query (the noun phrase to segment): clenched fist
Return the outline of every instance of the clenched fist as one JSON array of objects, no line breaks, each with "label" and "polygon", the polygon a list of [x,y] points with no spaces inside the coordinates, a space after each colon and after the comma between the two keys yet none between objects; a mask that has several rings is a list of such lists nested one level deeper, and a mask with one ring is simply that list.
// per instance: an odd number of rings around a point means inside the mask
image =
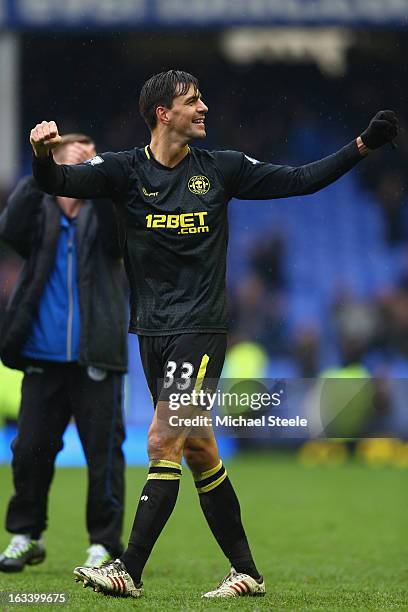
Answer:
[{"label": "clenched fist", "polygon": [[376,149],[394,140],[399,135],[399,121],[394,111],[390,110],[384,110],[378,112],[371,121],[368,127],[361,135],[361,140],[366,147],[371,150]]},{"label": "clenched fist", "polygon": [[59,135],[57,126],[54,121],[46,122],[48,121],[44,121],[32,128],[30,135],[30,142],[33,149],[34,153],[37,158],[45,158],[49,156],[49,151],[58,146],[61,142],[61,136]]}]

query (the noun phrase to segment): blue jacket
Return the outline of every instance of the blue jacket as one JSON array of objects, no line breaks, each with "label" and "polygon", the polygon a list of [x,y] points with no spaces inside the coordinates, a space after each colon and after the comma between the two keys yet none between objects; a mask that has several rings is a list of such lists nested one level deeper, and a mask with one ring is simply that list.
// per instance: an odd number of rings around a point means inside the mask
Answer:
[{"label": "blue jacket", "polygon": [[62,362],[77,361],[79,356],[80,322],[79,305],[76,272],[76,220],[69,220],[61,213],[60,222],[60,232],[56,252],[54,264],[48,278],[35,316],[32,325],[31,332],[21,352],[25,357]]}]

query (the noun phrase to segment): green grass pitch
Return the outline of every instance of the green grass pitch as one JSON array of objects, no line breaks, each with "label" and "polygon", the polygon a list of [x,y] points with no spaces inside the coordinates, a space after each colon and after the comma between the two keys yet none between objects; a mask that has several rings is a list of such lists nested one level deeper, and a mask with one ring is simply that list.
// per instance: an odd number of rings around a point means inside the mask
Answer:
[{"label": "green grass pitch", "polygon": [[[86,475],[84,469],[58,469],[52,489],[49,512],[49,528],[46,534],[48,558],[42,565],[26,569],[20,574],[0,574],[0,591],[27,592],[66,592],[69,597],[69,604],[56,606],[24,606],[24,609],[73,610],[115,610],[139,609],[144,611],[237,610],[326,610],[332,612],[339,610],[408,610],[408,499],[407,472],[401,469],[380,467],[371,468],[353,461],[337,466],[303,467],[295,458],[271,454],[241,456],[228,463],[229,473],[240,498],[246,530],[258,565],[265,576],[268,592],[265,598],[211,601],[200,600],[201,593],[214,587],[228,570],[228,564],[219,551],[202,517],[190,474],[185,469],[177,506],[152,555],[144,573],[145,595],[140,601],[108,598],[75,584],[71,569],[84,561],[87,542],[84,521]],[[144,482],[146,468],[127,468],[127,507],[124,536],[126,542],[139,494]],[[11,489],[10,468],[3,466],[0,470],[0,511],[2,518]],[[1,550],[6,545],[9,536],[2,530],[0,537]],[[15,605],[2,608],[10,611],[21,607]]]}]

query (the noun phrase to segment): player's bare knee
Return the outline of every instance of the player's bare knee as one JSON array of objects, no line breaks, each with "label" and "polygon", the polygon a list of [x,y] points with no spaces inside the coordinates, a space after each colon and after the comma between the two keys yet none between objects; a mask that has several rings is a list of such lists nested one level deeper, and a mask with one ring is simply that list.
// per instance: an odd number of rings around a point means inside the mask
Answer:
[{"label": "player's bare knee", "polygon": [[190,470],[195,474],[197,474],[212,468],[216,465],[219,460],[217,448],[210,444],[204,439],[199,442],[190,443],[185,445],[184,452],[184,458]]},{"label": "player's bare knee", "polygon": [[182,442],[176,439],[167,437],[160,432],[156,428],[149,430],[148,439],[148,455],[150,460],[165,459],[179,463],[181,460],[182,448]]},{"label": "player's bare knee", "polygon": [[150,459],[155,459],[164,458],[164,454],[166,450],[166,446],[165,446],[163,438],[159,435],[157,431],[153,430],[154,431],[150,430],[148,436],[148,454]]}]

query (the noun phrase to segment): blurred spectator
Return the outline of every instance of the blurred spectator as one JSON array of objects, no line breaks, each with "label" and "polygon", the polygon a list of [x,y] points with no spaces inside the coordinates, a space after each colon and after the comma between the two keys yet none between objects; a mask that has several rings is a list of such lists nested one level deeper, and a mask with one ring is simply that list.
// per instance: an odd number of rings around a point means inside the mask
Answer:
[{"label": "blurred spectator", "polygon": [[21,385],[23,376],[21,372],[7,368],[0,362],[0,427],[6,422],[11,422],[15,424],[17,421],[21,395]]},{"label": "blurred spectator", "polygon": [[283,263],[285,255],[284,248],[284,242],[281,236],[275,235],[271,235],[266,239],[259,243],[257,242],[249,256],[251,268],[263,284],[268,292],[272,292],[276,290],[283,290],[286,285],[286,281],[284,277],[283,267]]},{"label": "blurred spectator", "polygon": [[403,177],[397,168],[391,170],[387,170],[379,174],[376,192],[383,212],[385,222],[387,239],[390,245],[398,243],[408,238],[407,227],[404,226],[404,212],[403,208],[404,186]]},{"label": "blurred spectator", "polygon": [[236,292],[233,297],[232,320],[232,338],[236,341],[250,340],[258,343],[263,346],[270,355],[286,353],[288,349],[285,328],[285,299],[281,293],[268,291],[260,276],[254,273],[243,278],[236,288]]},{"label": "blurred spectator", "polygon": [[382,307],[385,326],[385,344],[387,348],[399,353],[408,358],[408,279],[404,279],[399,287],[392,292],[380,298],[380,303]]},{"label": "blurred spectator", "polygon": [[294,340],[293,357],[298,368],[300,376],[303,378],[313,378],[318,375],[319,367],[319,345],[320,339],[319,334],[316,328],[311,326],[303,328],[296,333]]},{"label": "blurred spectator", "polygon": [[338,296],[333,309],[335,323],[343,367],[351,364],[360,363],[368,351],[379,341],[382,336],[382,331],[383,327],[378,307],[375,303],[363,301],[353,298],[350,293],[344,293]]}]

